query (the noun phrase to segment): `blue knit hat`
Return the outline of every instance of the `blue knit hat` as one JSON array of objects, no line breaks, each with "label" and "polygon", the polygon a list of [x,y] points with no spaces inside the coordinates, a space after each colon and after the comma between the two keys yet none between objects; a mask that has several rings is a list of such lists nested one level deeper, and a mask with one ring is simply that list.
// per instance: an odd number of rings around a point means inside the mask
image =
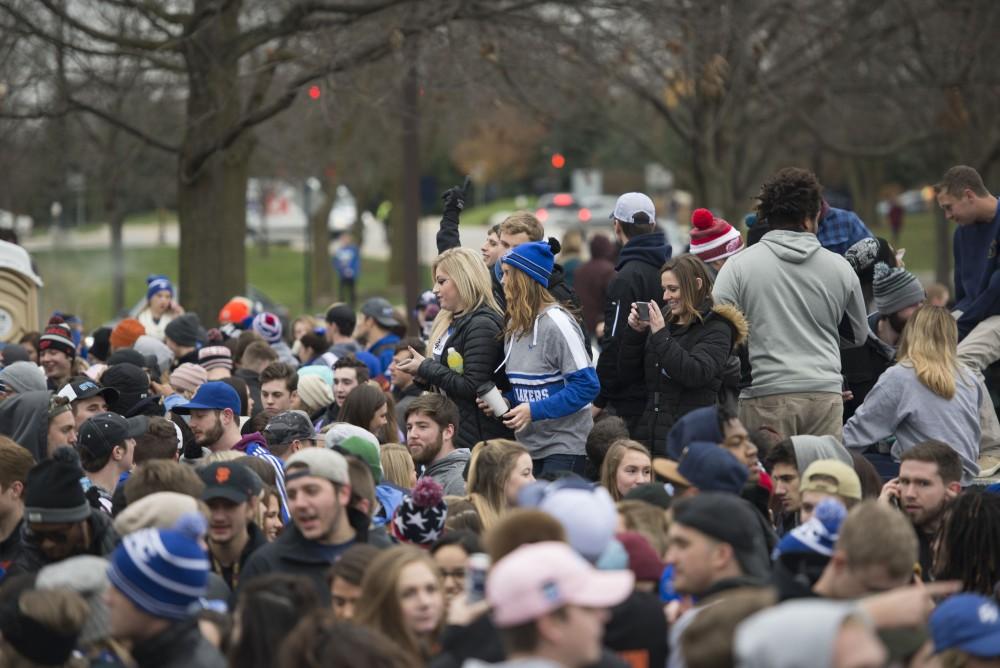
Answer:
[{"label": "blue knit hat", "polygon": [[156,293],[162,291],[168,291],[173,298],[175,291],[174,286],[168,277],[164,275],[157,275],[153,274],[148,276],[146,280],[147,286],[147,290],[146,297],[148,302]]},{"label": "blue knit hat", "polygon": [[522,271],[544,287],[548,288],[550,278],[554,265],[554,257],[551,247],[547,241],[537,241],[522,244],[510,250],[502,257],[501,262],[505,263]]},{"label": "blue knit hat", "polygon": [[820,501],[817,505],[813,516],[806,522],[796,527],[782,538],[775,549],[775,555],[811,553],[827,557],[831,557],[839,534],[839,529],[847,514],[846,507],[833,497],[827,497]]},{"label": "blue knit hat", "polygon": [[173,529],[145,529],[127,535],[111,556],[108,574],[109,582],[141,610],[155,617],[174,620],[186,619],[190,614],[189,607],[205,594],[210,566],[205,550],[200,546],[198,539],[205,529],[205,521],[200,515],[188,514],[183,517]]}]

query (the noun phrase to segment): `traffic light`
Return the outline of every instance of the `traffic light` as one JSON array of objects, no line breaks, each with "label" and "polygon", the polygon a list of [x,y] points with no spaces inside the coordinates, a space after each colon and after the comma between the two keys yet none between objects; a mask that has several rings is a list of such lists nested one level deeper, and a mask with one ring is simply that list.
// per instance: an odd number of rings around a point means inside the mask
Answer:
[{"label": "traffic light", "polygon": [[560,153],[554,153],[551,157],[551,165],[556,169],[562,169],[565,165],[566,161],[564,156]]},{"label": "traffic light", "polygon": [[308,96],[313,100],[318,100],[321,96],[321,88],[317,85],[311,85],[308,90]]}]

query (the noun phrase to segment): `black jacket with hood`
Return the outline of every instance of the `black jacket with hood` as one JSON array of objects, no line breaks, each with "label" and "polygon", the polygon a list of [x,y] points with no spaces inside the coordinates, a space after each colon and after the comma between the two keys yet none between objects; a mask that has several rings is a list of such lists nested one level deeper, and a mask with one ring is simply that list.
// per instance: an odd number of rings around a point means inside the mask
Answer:
[{"label": "black jacket with hood", "polygon": [[718,403],[726,370],[735,346],[747,338],[748,324],[742,313],[731,304],[701,309],[702,318],[683,326],[669,324],[654,334],[635,331],[626,324],[621,347],[618,372],[621,377],[635,379],[644,377],[646,394],[643,401],[643,415],[632,434],[633,438],[644,443],[655,453],[663,450],[669,430],[679,418],[692,410]]},{"label": "black jacket with hood", "polygon": [[16,394],[0,401],[0,434],[6,435],[29,451],[37,462],[47,457],[48,426],[49,420],[48,413],[51,394],[47,389]]},{"label": "black jacket with hood", "polygon": [[619,370],[619,355],[623,334],[629,329],[627,321],[633,302],[653,302],[663,307],[660,273],[664,264],[671,256],[672,250],[663,232],[659,231],[631,238],[621,250],[616,268],[617,273],[608,286],[604,315],[604,331],[601,343],[601,352],[597,364],[597,373],[602,389],[593,404],[599,408],[609,406],[629,423],[640,415],[646,402],[646,390],[639,376],[622,376]]},{"label": "black jacket with hood", "polygon": [[[452,324],[452,332],[444,344],[440,362],[429,356],[420,365],[417,376],[419,382],[436,387],[455,403],[459,411],[459,424],[454,440],[456,447],[471,448],[479,441],[495,438],[513,438],[512,432],[497,419],[484,414],[476,405],[477,387],[491,380],[504,392],[510,387],[505,374],[497,370],[503,359],[503,320],[501,315],[485,305],[455,319]],[[453,369],[448,366],[448,349],[454,349],[462,358],[461,367]]]},{"label": "black jacket with hood", "polygon": [[322,604],[327,607],[330,603],[330,592],[326,580],[327,572],[334,561],[349,547],[359,541],[353,540],[330,549],[304,537],[295,524],[291,521],[276,539],[254,551],[242,569],[236,592],[255,577],[269,573],[282,573],[305,576],[312,581]]}]

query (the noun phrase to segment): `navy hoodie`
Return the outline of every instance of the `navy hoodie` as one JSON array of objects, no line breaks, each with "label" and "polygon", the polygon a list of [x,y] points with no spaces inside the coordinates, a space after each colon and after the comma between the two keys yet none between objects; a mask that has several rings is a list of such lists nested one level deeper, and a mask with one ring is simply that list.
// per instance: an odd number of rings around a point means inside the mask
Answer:
[{"label": "navy hoodie", "polygon": [[662,289],[660,281],[660,271],[666,260],[670,258],[672,250],[663,233],[658,231],[634,237],[627,242],[620,252],[615,275],[608,287],[604,316],[605,329],[601,344],[601,352],[597,365],[597,373],[601,386],[601,392],[593,404],[599,407],[612,406],[617,414],[626,418],[636,418],[642,414],[647,399],[644,385],[641,379],[620,379],[618,372],[618,359],[622,328],[628,327],[627,321],[632,302],[653,302],[662,307]]},{"label": "navy hoodie", "polygon": [[955,266],[954,277],[956,303],[954,308],[963,313],[957,322],[960,338],[964,338],[977,324],[987,317],[1000,314],[1000,274],[998,270],[998,247],[1000,232],[1000,202],[992,221],[959,226],[954,232],[953,250]]}]

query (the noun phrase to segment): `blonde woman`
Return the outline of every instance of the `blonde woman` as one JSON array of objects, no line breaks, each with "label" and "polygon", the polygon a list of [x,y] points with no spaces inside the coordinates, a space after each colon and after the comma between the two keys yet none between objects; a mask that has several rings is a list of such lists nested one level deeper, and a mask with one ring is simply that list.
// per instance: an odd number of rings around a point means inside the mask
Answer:
[{"label": "blonde woman", "polygon": [[[534,476],[571,470],[582,475],[585,469],[585,441],[594,424],[590,407],[599,390],[599,381],[586,352],[582,330],[573,316],[562,307],[548,290],[554,266],[552,246],[545,242],[527,242],[512,248],[501,260],[507,307],[506,315],[504,367],[514,389],[505,396],[510,407],[503,416],[505,425],[514,430],[517,441],[527,449],[533,460]],[[485,403],[481,403],[484,412],[492,413]]]},{"label": "blonde woman", "polygon": [[531,456],[526,448],[514,441],[503,439],[495,439],[477,444],[474,449],[470,461],[467,479],[467,489],[469,493],[480,496],[490,508],[483,518],[484,530],[489,528],[511,508],[516,506],[518,492],[522,487],[535,481]]},{"label": "blonde woman", "polygon": [[614,501],[621,501],[632,488],[650,482],[652,473],[651,462],[651,456],[648,449],[639,442],[631,440],[623,440],[613,443],[602,464],[601,471],[601,483],[609,492]]},{"label": "blonde woman", "polygon": [[417,479],[415,465],[407,447],[397,443],[383,444],[380,449],[380,459],[383,475],[383,481],[402,489],[411,489],[415,486]]},{"label": "blonde woman", "polygon": [[459,410],[459,427],[454,439],[456,447],[470,448],[479,441],[510,436],[510,432],[499,420],[485,415],[476,408],[477,389],[489,381],[502,388],[507,386],[504,376],[496,372],[502,360],[502,345],[499,337],[503,327],[502,313],[493,295],[489,273],[479,254],[468,248],[453,248],[440,254],[433,264],[434,291],[441,308],[434,322],[428,344],[431,355],[426,358],[410,347],[412,358],[396,363],[397,368],[414,376],[418,383],[435,387],[455,403]]},{"label": "blonde woman", "polygon": [[988,400],[972,372],[957,362],[957,326],[955,320],[945,308],[926,305],[919,308],[904,327],[897,351],[897,364],[884,372],[843,430],[843,442],[846,447],[862,449],[891,436],[897,438],[890,453],[897,463],[903,453],[921,442],[932,440],[946,443],[959,453],[963,466],[962,485],[968,485],[979,472],[977,462],[980,438],[979,408],[982,401]]}]

